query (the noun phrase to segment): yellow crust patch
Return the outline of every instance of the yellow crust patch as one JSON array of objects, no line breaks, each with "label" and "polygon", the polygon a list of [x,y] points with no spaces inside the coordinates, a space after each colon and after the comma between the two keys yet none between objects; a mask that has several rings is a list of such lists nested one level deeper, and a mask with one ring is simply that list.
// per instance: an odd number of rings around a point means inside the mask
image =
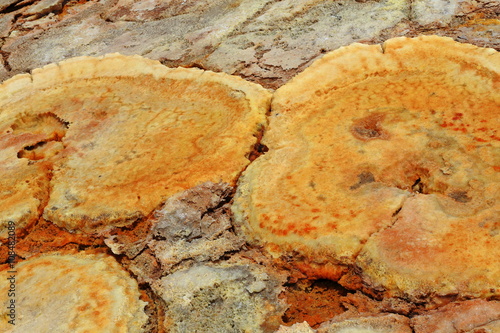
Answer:
[{"label": "yellow crust patch", "polygon": [[[500,165],[499,143],[500,95],[500,56],[496,51],[458,43],[448,38],[420,37],[415,39],[397,38],[387,41],[383,46],[355,44],[327,54],[276,92],[273,99],[270,123],[262,141],[270,150],[250,165],[241,178],[233,207],[236,219],[249,239],[265,246],[278,256],[286,254],[313,267],[327,263],[362,266],[367,281],[398,293],[417,292],[413,285],[425,286],[423,294],[456,292],[481,296],[498,295],[500,240],[498,233]],[[399,258],[408,241],[422,242],[415,234],[427,231],[442,248],[437,258],[434,250],[413,253],[411,261],[402,262]],[[398,227],[401,212],[414,215],[410,233],[399,233],[400,241],[382,235]],[[430,212],[414,211],[407,213],[406,203],[418,199],[417,193],[437,202]],[[422,266],[438,275],[450,271],[450,276],[444,286],[421,276]],[[355,260],[367,241],[371,244],[359,262]],[[377,273],[377,261],[387,266],[383,277]],[[438,222],[430,217],[440,215]],[[460,275],[465,269],[471,274]],[[467,247],[459,243],[469,241]],[[397,283],[393,280],[414,282]]]},{"label": "yellow crust patch", "polygon": [[[265,123],[265,114],[269,107],[270,93],[261,87],[232,76],[194,69],[169,69],[158,62],[136,56],[130,57],[114,54],[98,58],[84,57],[71,59],[34,70],[32,75],[19,75],[5,82],[0,88],[0,140],[2,181],[0,191],[0,205],[4,207],[6,201],[19,216],[0,212],[0,222],[4,228],[11,219],[17,222],[36,219],[43,209],[44,218],[70,230],[97,231],[113,226],[124,226],[148,214],[164,200],[173,194],[207,181],[232,183],[249,162],[247,155],[257,140],[254,136]],[[50,183],[51,190],[45,189],[43,195],[36,192],[40,187],[33,184],[39,176],[42,183]],[[38,170],[42,164],[47,166],[45,171]],[[17,199],[13,199],[11,193],[16,193]]]},{"label": "yellow crust patch", "polygon": [[[65,255],[49,254],[30,259],[16,265],[14,275],[6,270],[0,272],[1,278],[0,287],[3,297],[1,313],[0,331],[8,332],[143,332],[142,326],[146,323],[147,317],[144,311],[145,302],[139,300],[140,294],[137,283],[113,258],[106,255],[93,255],[81,253],[75,255]],[[8,317],[10,312],[8,308],[11,299],[15,300],[15,318]],[[9,289],[14,290],[14,295],[8,298]],[[15,326],[7,322],[14,319]],[[15,286],[11,289],[11,282]]]}]

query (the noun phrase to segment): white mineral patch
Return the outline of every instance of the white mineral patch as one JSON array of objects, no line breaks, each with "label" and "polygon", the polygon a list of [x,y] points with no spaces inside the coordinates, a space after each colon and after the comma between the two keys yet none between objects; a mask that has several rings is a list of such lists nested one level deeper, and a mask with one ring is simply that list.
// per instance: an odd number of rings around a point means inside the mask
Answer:
[{"label": "white mineral patch", "polygon": [[438,23],[440,25],[444,25],[449,24],[459,5],[460,1],[458,0],[415,0],[412,2],[413,8],[412,15],[414,20],[423,25],[434,23]]},{"label": "white mineral patch", "polygon": [[263,273],[263,268],[256,265],[221,264],[213,266],[203,264],[194,266],[188,269],[174,272],[153,284],[153,288],[157,294],[161,296],[167,305],[165,328],[171,332],[211,332],[226,333],[249,332],[263,332],[262,326],[266,324],[267,319],[270,315],[281,316],[284,309],[280,304],[277,297],[281,290],[280,284]]}]

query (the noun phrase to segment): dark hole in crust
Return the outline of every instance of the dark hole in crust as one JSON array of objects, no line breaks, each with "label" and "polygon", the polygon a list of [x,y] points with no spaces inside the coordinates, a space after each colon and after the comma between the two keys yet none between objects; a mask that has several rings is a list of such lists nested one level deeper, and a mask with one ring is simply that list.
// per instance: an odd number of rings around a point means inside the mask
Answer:
[{"label": "dark hole in crust", "polygon": [[472,198],[468,197],[466,191],[455,191],[448,194],[449,197],[458,202],[463,203],[471,202]]},{"label": "dark hole in crust", "polygon": [[17,157],[20,158],[27,158],[31,160],[39,160],[44,158],[43,154],[40,155],[28,153],[44,146],[47,142],[46,141],[42,141],[32,145],[30,145],[23,148],[23,150],[22,150],[17,153]]},{"label": "dark hole in crust", "polygon": [[248,158],[250,161],[254,161],[254,160],[268,151],[269,149],[267,146],[260,143],[256,143],[253,148],[253,150],[249,153]]},{"label": "dark hole in crust", "polygon": [[375,182],[375,179],[372,173],[367,171],[365,171],[358,175],[358,183],[350,187],[350,190],[354,190],[357,189],[363,185],[368,183]]},{"label": "dark hole in crust", "polygon": [[418,178],[414,183],[411,188],[413,192],[420,193],[425,193],[424,191],[425,187],[424,183],[421,182],[421,178]]},{"label": "dark hole in crust", "polygon": [[358,139],[365,141],[376,139],[388,139],[389,137],[388,133],[382,128],[381,123],[386,115],[380,114],[373,114],[368,116],[354,121],[353,125],[351,127],[351,133]]},{"label": "dark hole in crust", "polygon": [[33,145],[24,147],[24,150],[30,151],[35,149],[39,147],[41,147],[47,143],[44,141],[37,143]]}]

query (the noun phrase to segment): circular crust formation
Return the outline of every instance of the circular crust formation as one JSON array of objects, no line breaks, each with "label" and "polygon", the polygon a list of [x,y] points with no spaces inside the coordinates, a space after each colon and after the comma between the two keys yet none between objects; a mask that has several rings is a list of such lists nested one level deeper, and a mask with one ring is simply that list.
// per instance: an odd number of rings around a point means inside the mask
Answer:
[{"label": "circular crust formation", "polygon": [[293,256],[303,270],[312,275],[338,279],[349,265],[361,267],[364,283],[393,295],[408,295],[418,298],[433,295],[451,295],[486,297],[500,294],[500,186],[500,122],[500,56],[496,51],[454,42],[450,38],[420,37],[415,39],[397,38],[387,41],[383,46],[355,44],[327,54],[276,92],[273,99],[270,123],[262,141],[270,150],[247,168],[240,181],[233,208],[237,221],[246,235],[256,243],[263,244],[275,255]]},{"label": "circular crust formation", "polygon": [[158,62],[136,56],[130,57],[113,54],[98,58],[84,57],[71,59],[34,70],[31,75],[19,75],[0,85],[0,168],[2,175],[0,182],[0,206],[10,208],[0,213],[1,233],[5,238],[9,221],[14,222],[18,231],[31,224],[43,213],[44,218],[68,229],[91,232],[111,226],[124,226],[148,214],[170,195],[207,181],[232,183],[249,162],[247,155],[256,141],[255,136],[264,124],[270,100],[270,93],[260,86],[232,76],[194,69],[169,69]]},{"label": "circular crust formation", "polygon": [[[7,296],[12,282],[14,286],[12,298],[3,297],[1,316],[8,319],[0,322],[0,330],[6,332],[143,332],[143,326],[148,319],[144,311],[145,302],[139,300],[140,294],[137,283],[111,256],[101,254],[97,255],[81,253],[75,255],[65,255],[49,254],[30,259],[16,265],[14,275],[7,270],[1,272],[0,292]],[[8,323],[9,307],[11,298],[15,300],[15,310],[14,325]]]}]

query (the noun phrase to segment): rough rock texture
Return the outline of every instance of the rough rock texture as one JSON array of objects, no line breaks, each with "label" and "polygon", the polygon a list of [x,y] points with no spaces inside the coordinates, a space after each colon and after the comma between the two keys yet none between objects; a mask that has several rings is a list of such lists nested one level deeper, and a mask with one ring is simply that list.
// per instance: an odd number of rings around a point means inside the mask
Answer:
[{"label": "rough rock texture", "polygon": [[227,333],[250,332],[263,332],[276,327],[285,305],[275,301],[280,291],[280,282],[268,274],[262,266],[248,263],[239,264],[195,265],[186,270],[180,270],[163,278],[153,285],[153,289],[163,298],[167,305],[165,327],[171,332],[214,332]]},{"label": "rough rock texture", "polygon": [[[162,275],[168,274],[179,268],[179,265],[189,265],[200,262],[217,260],[225,254],[242,248],[244,240],[233,233],[229,213],[229,201],[233,189],[226,183],[205,183],[177,194],[168,199],[154,214],[150,229],[143,231],[139,239],[131,239],[129,234],[135,234],[138,230],[132,229],[127,233],[110,234],[104,241],[115,254],[125,254],[131,261],[130,268],[141,280],[150,282]],[[145,269],[145,263],[149,265]]]},{"label": "rough rock texture", "polygon": [[314,281],[306,280],[300,280],[296,283],[287,285],[282,295],[284,299],[288,304],[288,308],[283,317],[283,322],[287,324],[306,321],[311,327],[316,327],[323,322],[345,311],[344,296],[348,295],[347,290],[343,288],[338,284],[332,281],[326,280],[318,280]]},{"label": "rough rock texture", "polygon": [[500,7],[499,1],[477,0],[453,1],[439,0],[388,0],[366,1],[344,0],[335,1],[319,0],[257,0],[226,0],[210,1],[186,0],[152,1],[111,0],[75,1],[44,0],[39,2],[4,1],[0,8],[5,13],[0,23],[0,34],[5,35],[1,48],[5,70],[0,69],[0,79],[70,57],[81,55],[100,55],[112,52],[143,55],[172,66],[200,66],[210,69],[239,75],[273,88],[277,88],[324,53],[356,41],[377,42],[396,36],[415,36],[421,34],[434,34],[452,37],[456,40],[500,49],[500,27],[498,19]]},{"label": "rough rock texture", "polygon": [[299,323],[297,323],[291,326],[280,326],[280,328],[274,333],[312,333],[317,332],[311,328],[308,323],[304,321],[305,322]]},{"label": "rough rock texture", "polygon": [[[235,74],[273,89],[278,88],[325,53],[352,42],[379,43],[396,36],[441,35],[460,41],[500,50],[500,1],[496,0],[238,0],[89,0],[0,0],[0,80],[78,55],[101,55],[112,52],[143,55],[171,66],[198,67]],[[146,332],[164,332],[166,327],[181,331],[187,327],[186,323],[175,321],[188,311],[195,309],[198,314],[206,313],[202,306],[212,301],[217,312],[223,306],[226,315],[239,314],[237,325],[258,328],[265,312],[271,324],[265,331],[274,331],[284,310],[276,299],[285,277],[277,277],[273,267],[275,263],[258,249],[248,249],[233,232],[225,212],[229,196],[225,184],[192,189],[186,197],[181,193],[169,202],[171,206],[125,227],[112,230],[105,241],[124,267],[139,281],[143,299],[150,302],[145,311],[150,317]],[[329,324],[332,330],[342,328],[339,332],[369,332],[384,319],[398,318],[404,323],[402,332],[407,332],[407,320],[396,314],[410,318],[415,332],[499,332],[498,303],[474,300],[444,305],[454,300],[454,296],[440,298],[431,304],[412,303],[403,298],[373,299],[360,292],[339,292],[318,282],[305,280],[301,272],[291,265],[285,291],[279,297],[290,305],[283,318],[287,325],[306,321],[310,322],[280,327],[279,333],[314,333],[321,322],[336,317]],[[40,184],[31,195],[34,200],[8,214],[19,219],[16,251],[20,261],[37,254],[57,251],[62,254],[96,248],[103,251],[103,237],[71,233],[39,218],[46,199],[50,165],[38,164],[43,177],[31,178]],[[350,289],[359,290],[363,287],[358,268],[350,269],[339,281]],[[165,293],[159,281],[191,301],[190,305]],[[480,227],[494,235],[498,233],[498,224],[487,223]],[[24,149],[18,153],[28,158],[37,158],[37,150]],[[234,306],[234,294],[246,300],[245,307]],[[7,246],[0,246],[1,263],[9,256]],[[221,325],[211,331],[218,332],[230,319],[218,317]],[[47,153],[58,151],[57,142],[47,145]],[[157,222],[159,226],[172,223],[175,229],[153,227]],[[200,272],[206,272],[211,280],[198,279]],[[184,225],[178,218],[184,214],[190,217]],[[191,284],[183,286],[179,276],[186,277]],[[364,290],[368,294],[378,296],[377,290]],[[188,321],[189,328],[197,327],[198,322]],[[252,307],[273,306],[253,312]],[[0,190],[1,199],[12,195]],[[0,188],[5,185],[5,177],[0,177]],[[439,307],[427,312],[425,307]],[[249,324],[247,313],[255,322]],[[155,292],[149,285],[156,283]],[[221,282],[218,287],[210,282]],[[200,289],[208,286],[210,292]]]},{"label": "rough rock texture", "polygon": [[[91,254],[82,252],[74,255],[48,254],[27,260],[17,265],[15,274],[10,270],[1,270],[0,291],[6,296],[14,291],[15,296],[2,297],[0,331],[17,333],[32,332],[133,332],[137,333],[142,332],[148,318],[144,312],[145,303],[140,298],[137,282],[109,255],[101,254]],[[7,307],[13,298],[18,312],[14,317],[15,325],[8,324],[5,319],[10,312]]]},{"label": "rough rock texture", "polygon": [[160,262],[164,270],[170,271],[171,267],[184,260],[205,261],[209,260],[214,261],[218,259],[227,252],[239,250],[244,245],[244,240],[233,233],[229,212],[229,202],[232,189],[228,184],[215,184],[207,183],[186,191],[177,196],[169,198],[163,207],[156,214],[157,221],[153,226],[151,234],[153,239],[147,244],[154,255]]},{"label": "rough rock texture", "polygon": [[449,38],[423,36],[415,39],[394,38],[380,46],[356,44],[329,53],[274,93],[269,124],[262,141],[270,150],[250,165],[240,177],[232,208],[236,224],[251,243],[261,245],[278,257],[291,257],[308,276],[339,280],[346,266],[356,264],[361,270],[364,281],[371,289],[386,290],[385,296],[407,297],[416,302],[437,296],[456,295],[461,298],[499,296],[500,292],[499,241],[496,231],[500,206],[499,141],[496,131],[500,124],[499,94],[500,52],[455,42]]},{"label": "rough rock texture", "polygon": [[0,181],[0,204],[7,208],[0,212],[0,236],[5,237],[8,223],[15,222],[19,231],[30,227],[42,212],[45,219],[69,230],[93,233],[115,226],[126,226],[147,215],[168,197],[182,190],[207,181],[222,181],[234,183],[240,173],[250,163],[248,156],[265,121],[271,94],[260,86],[234,76],[195,69],[168,68],[150,59],[111,54],[100,58],[84,57],[75,58],[34,70],[32,74],[18,75],[0,85],[0,169],[3,175]]},{"label": "rough rock texture", "polygon": [[429,313],[417,316],[412,319],[412,323],[415,333],[444,333],[467,332],[485,333],[494,332],[500,332],[500,302],[498,301],[471,300],[460,303],[451,303],[439,309],[431,311]]},{"label": "rough rock texture", "polygon": [[[124,254],[127,258],[121,261],[137,278],[140,283],[147,283],[166,303],[164,327],[172,332],[270,332],[281,323],[281,317],[286,308],[285,303],[278,299],[285,278],[268,264],[264,266],[253,252],[231,254],[243,249],[245,241],[234,234],[231,222],[229,204],[233,191],[232,187],[224,183],[205,183],[177,194],[168,199],[151,217],[146,230],[138,226],[127,231],[121,230],[112,231],[104,241],[115,254]],[[138,233],[138,240],[133,236]]]},{"label": "rough rock texture", "polygon": [[317,333],[349,333],[353,332],[368,333],[413,333],[413,332],[410,326],[410,320],[406,317],[394,314],[385,314],[387,315],[362,317],[344,320],[334,320],[324,323],[317,331]]}]

